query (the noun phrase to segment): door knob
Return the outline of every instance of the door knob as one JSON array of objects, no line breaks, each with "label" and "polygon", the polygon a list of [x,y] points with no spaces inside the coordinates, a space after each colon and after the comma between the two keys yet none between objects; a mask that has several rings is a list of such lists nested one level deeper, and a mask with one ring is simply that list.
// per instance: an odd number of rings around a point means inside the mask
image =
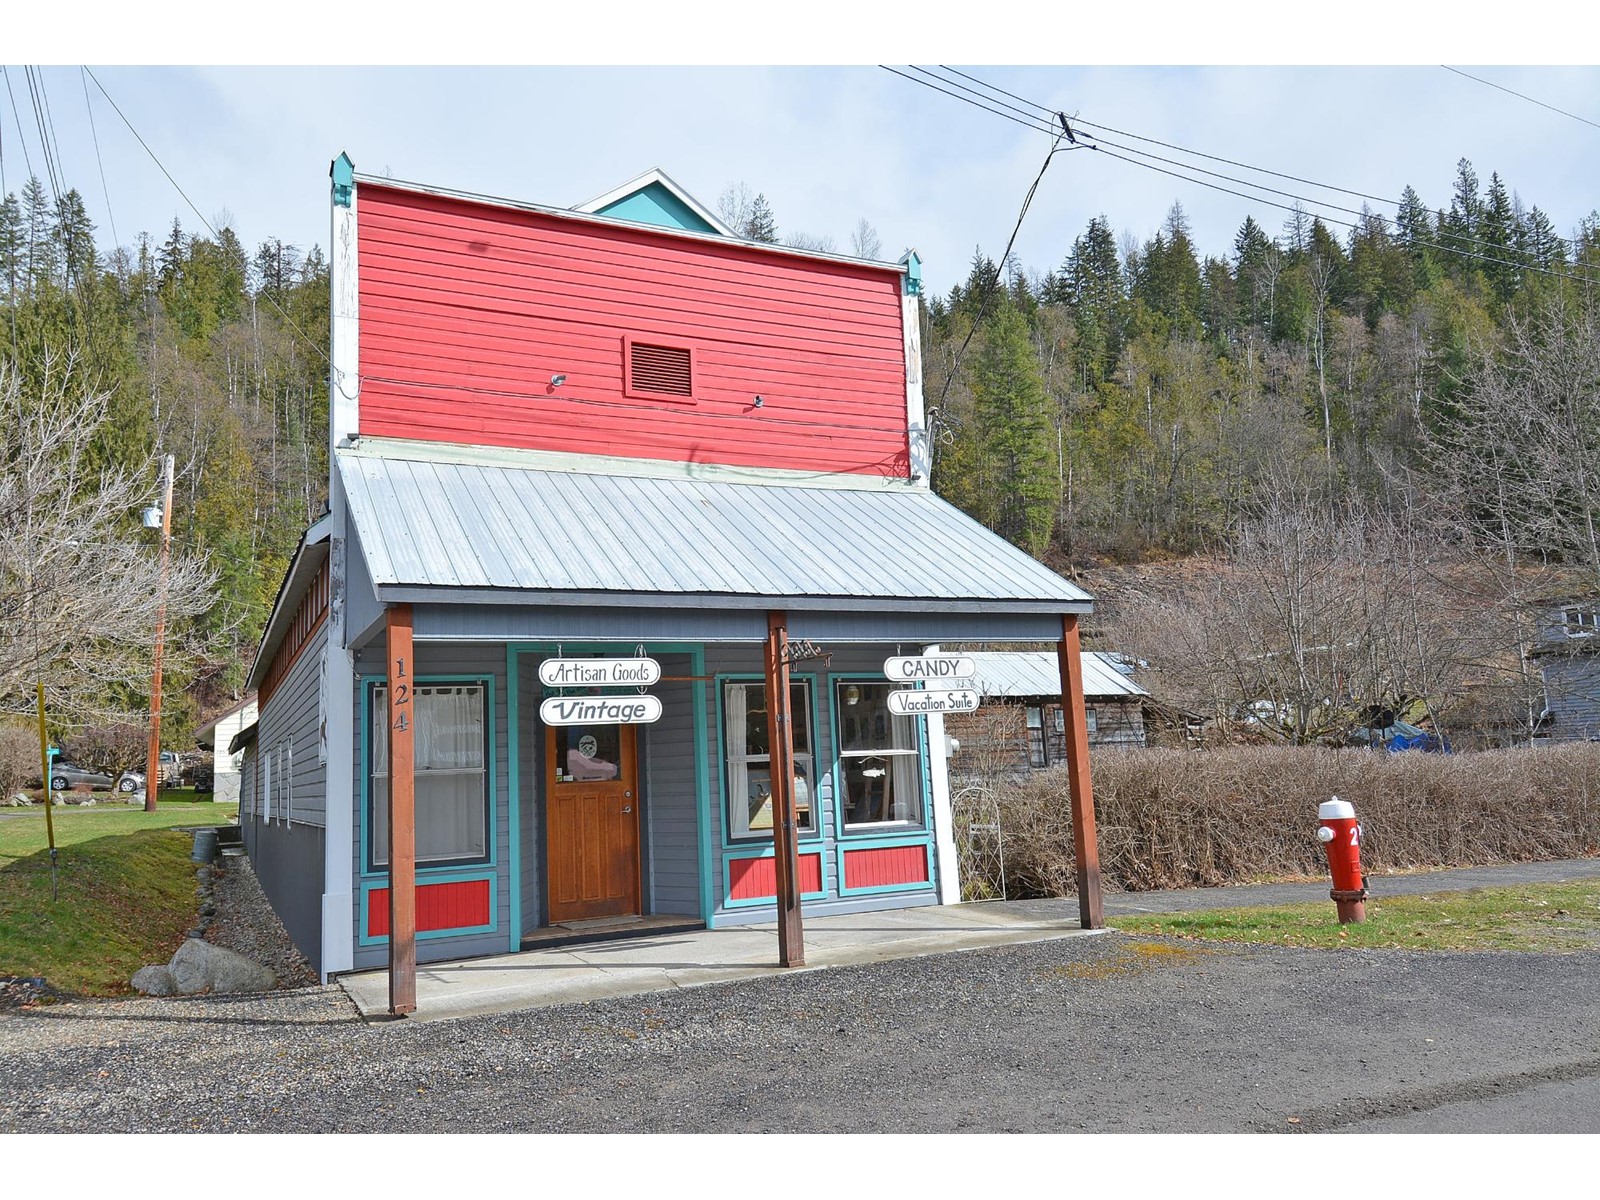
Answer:
[{"label": "door knob", "polygon": [[622,808],[622,813],[627,814],[632,812],[632,805],[627,805]]}]

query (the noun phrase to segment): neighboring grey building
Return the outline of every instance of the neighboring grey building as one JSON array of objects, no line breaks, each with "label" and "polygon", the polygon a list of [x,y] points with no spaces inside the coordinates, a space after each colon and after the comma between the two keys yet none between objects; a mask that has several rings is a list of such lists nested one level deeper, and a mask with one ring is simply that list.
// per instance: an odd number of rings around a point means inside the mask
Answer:
[{"label": "neighboring grey building", "polygon": [[1546,713],[1538,735],[1558,741],[1600,740],[1600,601],[1589,599],[1572,601],[1546,609],[1540,620],[1539,642],[1532,652],[1540,669],[1546,696]]},{"label": "neighboring grey building", "polygon": [[[1058,655],[1053,651],[1035,652],[972,652],[977,675],[973,681],[985,707],[976,713],[945,718],[948,732],[962,744],[951,763],[953,771],[972,763],[980,749],[994,753],[996,739],[1006,742],[1017,766],[1037,769],[1062,764],[1066,759],[1066,721],[1062,706]],[[1143,747],[1146,743],[1144,708],[1150,694],[1131,678],[1131,668],[1121,655],[1087,650],[1081,654],[1089,746]],[[995,707],[1008,706],[1020,710],[1022,720],[996,720]]]}]

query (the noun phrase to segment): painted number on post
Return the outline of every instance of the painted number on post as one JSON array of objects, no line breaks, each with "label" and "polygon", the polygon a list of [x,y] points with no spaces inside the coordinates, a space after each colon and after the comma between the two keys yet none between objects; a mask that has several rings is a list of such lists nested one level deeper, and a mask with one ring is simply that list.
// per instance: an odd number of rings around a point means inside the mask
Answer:
[{"label": "painted number on post", "polygon": [[[403,732],[409,728],[408,712],[402,707],[410,704],[410,688],[408,683],[396,682],[393,689],[392,704],[397,713],[393,726],[394,731]],[[397,681],[406,677],[406,663],[404,658],[395,659]]]}]

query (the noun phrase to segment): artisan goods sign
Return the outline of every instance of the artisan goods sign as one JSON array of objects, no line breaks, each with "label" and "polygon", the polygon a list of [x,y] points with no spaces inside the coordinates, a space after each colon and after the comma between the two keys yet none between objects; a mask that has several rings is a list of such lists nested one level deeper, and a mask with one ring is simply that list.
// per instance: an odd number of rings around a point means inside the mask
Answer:
[{"label": "artisan goods sign", "polygon": [[539,666],[540,681],[547,687],[650,686],[660,681],[662,671],[658,661],[647,657],[616,659],[547,659]]},{"label": "artisan goods sign", "polygon": [[563,726],[598,724],[644,724],[656,722],[662,715],[661,701],[653,696],[636,694],[619,696],[560,696],[547,698],[540,704],[540,718],[546,725]]},{"label": "artisan goods sign", "polygon": [[886,660],[884,667],[885,676],[891,680],[901,682],[920,682],[930,688],[959,686],[976,675],[976,666],[972,657],[932,654],[928,655],[897,655]]},{"label": "artisan goods sign", "polygon": [[980,698],[977,692],[971,689],[949,690],[901,690],[888,693],[885,703],[889,712],[897,716],[920,716],[932,714],[971,713],[979,708]]}]

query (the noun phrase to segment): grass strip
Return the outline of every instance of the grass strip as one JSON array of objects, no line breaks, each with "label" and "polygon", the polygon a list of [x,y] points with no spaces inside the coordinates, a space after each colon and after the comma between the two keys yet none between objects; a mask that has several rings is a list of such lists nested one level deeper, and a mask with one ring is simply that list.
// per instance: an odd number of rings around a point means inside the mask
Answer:
[{"label": "grass strip", "polygon": [[1123,932],[1325,949],[1344,948],[1532,952],[1555,953],[1600,949],[1600,880],[1473,889],[1424,895],[1369,898],[1365,923],[1339,926],[1332,902],[1150,914],[1112,918],[1108,923]]},{"label": "grass strip", "polygon": [[100,996],[128,994],[131,974],[143,965],[167,961],[194,923],[198,905],[195,889],[197,864],[191,861],[192,837],[172,827],[227,823],[234,811],[230,804],[199,812],[189,804],[155,812],[82,809],[55,810],[60,896],[52,900],[52,881],[42,813],[0,818],[0,976],[42,976],[57,989],[74,994]]}]

